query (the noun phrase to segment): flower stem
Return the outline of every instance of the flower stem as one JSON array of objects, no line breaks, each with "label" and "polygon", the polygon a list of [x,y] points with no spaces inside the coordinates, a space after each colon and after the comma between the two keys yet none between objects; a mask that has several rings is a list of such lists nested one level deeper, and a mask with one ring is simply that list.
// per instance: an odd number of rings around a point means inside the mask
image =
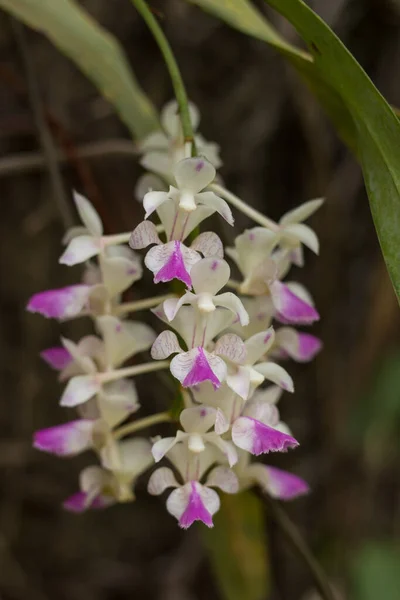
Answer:
[{"label": "flower stem", "polygon": [[230,278],[226,284],[226,286],[230,288],[235,290],[239,290],[241,285],[241,283],[235,280],[231,279]]},{"label": "flower stem", "polygon": [[114,431],[113,435],[116,440],[120,439],[125,436],[153,425],[164,422],[171,422],[174,420],[171,415],[167,412],[163,412],[145,417],[136,421],[127,424]]},{"label": "flower stem", "polygon": [[313,577],[315,585],[319,592],[323,600],[335,600],[335,597],[327,577],[320,565],[311,552],[297,527],[290,519],[283,508],[273,499],[266,497],[270,512],[273,518],[288,540],[303,559]]},{"label": "flower stem", "polygon": [[98,377],[102,383],[106,383],[127,377],[135,376],[137,375],[165,369],[169,367],[169,361],[155,361],[153,362],[145,363],[112,371],[99,374]]},{"label": "flower stem", "polygon": [[145,0],[131,0],[151,31],[162,53],[168,69],[178,104],[184,139],[184,143],[190,143],[192,150],[192,156],[196,156],[197,154],[193,130],[190,117],[188,99],[184,83],[177,63],[168,41],[164,33],[156,19],[149,8]]},{"label": "flower stem", "polygon": [[149,309],[158,305],[162,303],[166,300],[173,297],[171,293],[166,295],[153,297],[141,300],[121,304],[114,309],[114,313],[117,315],[122,315],[131,312],[135,312]]},{"label": "flower stem", "polygon": [[238,197],[218,184],[214,183],[208,186],[208,188],[224,199],[237,209],[257,223],[275,232],[279,232],[279,225],[252,207],[248,205]]}]

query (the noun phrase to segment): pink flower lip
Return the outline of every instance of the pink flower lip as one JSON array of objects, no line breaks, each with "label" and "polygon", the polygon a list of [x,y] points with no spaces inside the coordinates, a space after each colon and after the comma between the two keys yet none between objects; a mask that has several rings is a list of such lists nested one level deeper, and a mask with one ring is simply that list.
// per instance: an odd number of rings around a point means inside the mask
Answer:
[{"label": "pink flower lip", "polygon": [[201,347],[197,347],[198,352],[192,368],[186,376],[183,382],[183,387],[190,387],[201,383],[205,381],[210,381],[215,388],[220,388],[221,383],[211,368],[204,353],[204,349]]},{"label": "pink flower lip", "polygon": [[177,279],[181,281],[191,288],[192,284],[190,276],[185,266],[181,250],[181,245],[179,241],[175,241],[174,246],[174,250],[167,262],[157,273],[154,278],[154,283],[164,282],[168,282],[174,279]]},{"label": "pink flower lip", "polygon": [[213,523],[212,516],[205,507],[196,486],[197,482],[190,482],[191,487],[191,491],[186,509],[179,520],[179,525],[186,530],[195,521],[201,521],[209,528],[213,527]]}]

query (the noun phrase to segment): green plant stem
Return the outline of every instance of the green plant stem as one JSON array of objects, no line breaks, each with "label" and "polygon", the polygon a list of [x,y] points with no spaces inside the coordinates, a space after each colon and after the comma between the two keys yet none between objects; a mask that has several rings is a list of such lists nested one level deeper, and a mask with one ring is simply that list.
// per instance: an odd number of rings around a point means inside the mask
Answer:
[{"label": "green plant stem", "polygon": [[267,503],[271,515],[288,540],[305,562],[314,580],[315,585],[323,600],[335,600],[335,597],[326,575],[320,565],[311,552],[297,527],[290,519],[284,510],[277,501],[267,497]]},{"label": "green plant stem", "polygon": [[251,219],[262,226],[274,232],[279,233],[279,225],[252,207],[247,204],[237,196],[220,185],[215,183],[211,183],[208,188],[224,199],[233,206]]},{"label": "green plant stem", "polygon": [[192,148],[192,156],[196,156],[197,153],[193,130],[190,117],[188,99],[184,83],[177,63],[168,41],[164,33],[155,17],[144,0],[131,0],[151,31],[162,53],[168,69],[178,104],[184,139],[185,143],[190,143]]},{"label": "green plant stem", "polygon": [[114,431],[113,435],[115,439],[120,439],[125,436],[132,433],[139,431],[150,426],[164,422],[171,422],[175,419],[167,412],[163,412],[157,414],[148,416],[141,419],[125,425]]}]

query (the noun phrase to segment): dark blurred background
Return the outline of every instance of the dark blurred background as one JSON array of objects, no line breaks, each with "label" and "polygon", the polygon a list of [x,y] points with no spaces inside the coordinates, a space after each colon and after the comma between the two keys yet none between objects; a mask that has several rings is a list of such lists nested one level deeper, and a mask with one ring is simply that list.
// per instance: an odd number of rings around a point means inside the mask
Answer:
[{"label": "dark blurred background", "polygon": [[[324,195],[328,201],[311,221],[321,240],[320,258],[307,254],[306,268],[293,270],[291,276],[309,286],[322,318],[313,331],[323,339],[325,349],[311,365],[289,364],[296,383],[296,396],[282,399],[282,414],[301,443],[300,450],[272,461],[307,478],[313,494],[286,507],[337,588],[339,598],[393,600],[400,598],[400,480],[399,476],[400,388],[400,329],[398,305],[382,260],[358,164],[336,135],[318,105],[290,67],[266,44],[250,39],[181,0],[152,0],[178,59],[191,99],[202,111],[201,133],[222,145],[222,176],[230,189],[275,219],[287,210],[312,197]],[[0,13],[0,271],[0,351],[1,355],[0,454],[0,598],[7,600],[124,600],[129,598],[175,600],[221,599],[197,527],[182,533],[161,502],[145,494],[145,484],[139,485],[137,503],[75,517],[62,511],[61,501],[75,491],[80,468],[92,461],[90,456],[64,461],[31,450],[32,431],[66,420],[66,412],[58,407],[60,388],[53,373],[37,357],[42,349],[57,343],[60,332],[75,337],[85,326],[60,325],[24,311],[28,298],[39,290],[70,284],[80,273],[58,265],[64,226],[50,185],[46,164],[37,166],[41,152],[18,41],[8,15]],[[66,192],[75,188],[89,197],[103,218],[107,232],[129,231],[141,218],[141,209],[132,196],[135,182],[141,171],[134,156],[124,153],[129,136],[110,106],[75,67],[38,33],[25,31],[51,133],[65,158],[61,168]],[[341,37],[389,101],[400,107],[400,4],[395,0],[314,0],[311,5]],[[93,16],[119,38],[144,89],[159,108],[173,96],[169,78],[155,43],[128,0],[85,0],[81,2]],[[272,568],[271,600],[315,599],[310,574],[268,519],[266,531]],[[276,27],[291,41],[298,42],[293,29],[259,3]],[[93,143],[97,157],[81,158],[79,149],[85,144]],[[238,227],[250,226],[249,220],[237,217]],[[221,230],[227,241],[231,232]]]}]

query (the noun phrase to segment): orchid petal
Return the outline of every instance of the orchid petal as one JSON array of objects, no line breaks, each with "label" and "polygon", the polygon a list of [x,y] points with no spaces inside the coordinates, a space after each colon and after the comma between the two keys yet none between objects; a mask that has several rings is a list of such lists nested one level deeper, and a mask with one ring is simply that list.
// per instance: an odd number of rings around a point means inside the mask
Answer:
[{"label": "orchid petal", "polygon": [[184,387],[189,387],[200,383],[204,381],[209,380],[217,389],[226,376],[226,365],[223,360],[216,356],[207,352],[201,347],[197,347],[188,352],[179,354],[172,359],[170,366],[171,373],[181,382]]},{"label": "orchid petal", "polygon": [[239,395],[242,400],[247,400],[250,394],[250,383],[251,385],[250,369],[247,367],[243,367],[239,366],[233,373],[228,373],[226,378],[226,382],[229,387],[235,394]]},{"label": "orchid petal", "polygon": [[200,484],[198,482],[192,481],[182,487],[175,490],[171,493],[167,501],[167,508],[168,512],[178,519],[180,527],[187,529],[195,521],[201,521],[208,527],[213,527],[212,516],[220,508],[220,501],[218,495],[215,491]]},{"label": "orchid petal", "polygon": [[205,258],[213,257],[223,259],[224,255],[223,244],[220,238],[216,233],[212,232],[203,232],[197,236],[191,245],[192,249],[202,253]]},{"label": "orchid petal", "polygon": [[59,259],[59,263],[71,266],[81,263],[99,254],[101,250],[101,239],[85,235],[73,238]]},{"label": "orchid petal", "polygon": [[158,462],[174,447],[178,440],[177,437],[166,437],[168,438],[163,438],[155,442],[152,447],[151,451],[155,462]]},{"label": "orchid petal", "polygon": [[156,226],[152,222],[148,221],[143,221],[134,229],[130,237],[129,242],[130,247],[135,250],[145,248],[151,244],[155,244],[157,245],[162,243],[157,232]]},{"label": "orchid petal", "polygon": [[293,499],[306,494],[310,491],[308,484],[301,478],[291,473],[277,468],[255,463],[249,466],[246,474],[259,484],[262,489],[273,498],[286,501]]},{"label": "orchid petal", "polygon": [[83,310],[88,301],[90,291],[90,287],[86,285],[73,285],[62,288],[44,291],[36,294],[31,297],[27,306],[28,311],[34,313],[39,313],[48,318],[64,319],[76,316]]},{"label": "orchid petal", "polygon": [[63,507],[64,509],[74,513],[81,513],[89,509],[104,509],[116,503],[116,499],[111,496],[107,495],[100,495],[93,497],[95,498],[90,499],[88,494],[84,492],[76,492],[76,493],[67,498],[63,503]]},{"label": "orchid petal", "polygon": [[301,242],[316,254],[319,255],[319,243],[318,238],[314,231],[309,227],[303,224],[294,224],[292,225],[287,225],[284,230],[283,237],[284,242],[287,238],[291,243]]},{"label": "orchid petal", "polygon": [[60,405],[63,406],[73,407],[84,403],[97,393],[98,393],[101,387],[95,377],[87,375],[73,377],[68,383],[60,400]]},{"label": "orchid petal", "polygon": [[57,426],[44,429],[35,432],[33,445],[36,449],[54,454],[60,456],[73,456],[78,454],[91,447],[92,445],[93,421],[80,419]]},{"label": "orchid petal", "polygon": [[129,258],[126,256],[121,256],[101,257],[100,261],[102,272],[104,285],[111,297],[114,297],[131,286],[131,284],[141,278],[143,272],[139,257],[131,250],[125,247],[125,251],[129,251],[130,255]]},{"label": "orchid petal", "polygon": [[245,230],[241,235],[237,236],[235,243],[235,248],[237,252],[238,265],[245,278],[257,267],[265,261],[270,255],[273,249],[278,242],[280,236],[276,233],[261,227],[253,227],[255,228]]},{"label": "orchid petal", "polygon": [[166,178],[170,177],[171,170],[173,163],[171,157],[166,153],[162,151],[153,150],[148,152],[143,156],[139,162],[146,170],[156,173]]},{"label": "orchid petal", "polygon": [[215,169],[205,158],[200,157],[182,159],[175,167],[173,172],[177,185],[180,190],[184,190],[196,194],[202,190],[214,180],[216,173]]},{"label": "orchid petal", "polygon": [[202,192],[195,195],[196,202],[211,209],[221,215],[228,224],[232,226],[234,225],[234,218],[231,210],[227,202],[218,196],[213,192]]},{"label": "orchid petal", "polygon": [[229,279],[230,275],[230,268],[228,264],[225,260],[216,258],[204,258],[192,267],[191,274],[192,284],[196,294],[207,293],[213,296],[218,293],[221,288],[225,286]]},{"label": "orchid petal", "polygon": [[277,364],[272,362],[263,362],[265,363],[260,363],[254,366],[255,370],[266,378],[285,390],[290,392],[294,392],[294,387],[293,380],[284,368]]},{"label": "orchid petal", "polygon": [[167,467],[161,467],[152,473],[149,479],[147,490],[149,494],[154,495],[160,495],[167,489],[171,487],[175,488],[179,487],[179,485],[172,470]]},{"label": "orchid petal", "polygon": [[195,406],[183,410],[180,415],[180,421],[185,432],[192,433],[197,433],[204,434],[214,426],[216,418],[216,412],[215,408],[204,406]]},{"label": "orchid petal", "polygon": [[258,421],[249,417],[239,417],[234,423],[232,427],[232,440],[238,447],[255,455],[278,451],[282,452],[298,446],[298,442],[292,437]]},{"label": "orchid petal", "polygon": [[280,220],[279,224],[283,227],[287,226],[287,225],[299,223],[307,219],[315,212],[319,209],[324,202],[324,198],[317,198],[304,203],[293,210],[286,213],[283,216]]},{"label": "orchid petal", "polygon": [[79,192],[74,191],[73,194],[74,201],[81,220],[82,222],[92,235],[96,237],[101,237],[103,230],[103,226],[100,218],[97,212],[92,205],[85,197],[78,193]]},{"label": "orchid petal", "polygon": [[153,191],[146,193],[143,199],[143,206],[145,210],[145,220],[161,205],[168,200],[168,193],[164,191]]},{"label": "orchid petal", "polygon": [[122,321],[115,317],[110,315],[105,315],[97,318],[96,323],[100,330],[104,341],[107,360],[108,364],[114,367],[119,365],[124,362],[127,358],[138,353],[149,349],[156,337],[155,333],[147,324],[133,321]]},{"label": "orchid petal", "polygon": [[40,357],[50,366],[54,369],[58,371],[62,370],[71,363],[73,359],[67,349],[61,346],[57,347],[52,347],[44,350],[40,353]]},{"label": "orchid petal", "polygon": [[296,331],[295,329],[288,327],[282,327],[276,332],[275,345],[284,357],[288,356],[293,359],[299,362],[307,362],[313,359],[317,353],[321,350],[322,346],[321,340],[310,334]]},{"label": "orchid petal", "polygon": [[153,463],[152,452],[152,447],[149,441],[144,438],[133,438],[124,440],[116,444],[111,444],[103,448],[101,452],[102,463],[104,467],[116,473],[120,479],[124,480],[129,482],[136,478],[149,467]]},{"label": "orchid petal", "polygon": [[247,326],[250,320],[247,312],[242,302],[237,295],[231,292],[227,292],[214,297],[214,304],[217,306],[223,307],[229,310],[237,316],[237,318],[242,326]]},{"label": "orchid petal", "polygon": [[245,343],[247,355],[247,364],[252,365],[254,364],[263,356],[269,351],[273,344],[275,339],[275,333],[272,326],[265,331],[260,332],[254,335],[248,339]]},{"label": "orchid petal", "polygon": [[239,482],[234,472],[226,467],[218,466],[213,469],[209,474],[206,480],[206,486],[211,487],[217,487],[226,493],[234,494],[239,491]]},{"label": "orchid petal", "polygon": [[134,195],[136,199],[141,203],[143,203],[143,199],[146,193],[153,191],[166,191],[166,186],[163,180],[158,176],[152,173],[145,173],[138,179],[134,189]]},{"label": "orchid petal", "polygon": [[166,244],[152,247],[145,257],[145,265],[155,274],[154,283],[164,282],[168,282],[175,278],[181,280],[190,288],[191,282],[190,272],[193,265],[201,259],[200,255],[196,252],[186,247],[178,241],[173,241]]},{"label": "orchid petal", "polygon": [[309,324],[319,320],[319,315],[315,308],[293,293],[288,286],[278,281],[274,281],[270,286],[270,290],[272,299],[279,316],[283,318],[285,322],[297,324]]},{"label": "orchid petal", "polygon": [[[181,119],[178,104],[176,100],[172,100],[163,107],[161,114],[161,123],[163,128],[172,139],[182,134]],[[200,114],[197,107],[190,101],[188,104],[190,121],[195,132],[200,122]]]},{"label": "orchid petal", "polygon": [[164,301],[163,306],[165,314],[170,323],[176,316],[180,308],[185,304],[192,304],[196,300],[196,296],[192,292],[187,292],[179,298],[173,297],[175,298],[169,298]]},{"label": "orchid petal", "polygon": [[207,434],[206,440],[212,444],[220,450],[228,462],[229,466],[232,467],[237,463],[238,459],[237,451],[232,443],[223,439],[215,433]]},{"label": "orchid petal", "polygon": [[[82,372],[88,374],[93,374],[97,372],[96,366],[94,362],[90,356],[86,354],[84,347],[76,344],[70,340],[60,337],[63,345],[71,356],[81,371]],[[95,336],[90,336],[91,338]]]},{"label": "orchid petal", "polygon": [[174,353],[183,352],[178,340],[176,334],[168,330],[164,330],[166,331],[161,332],[154,342],[151,349],[151,357],[156,360],[162,360],[167,358]]},{"label": "orchid petal", "polygon": [[235,364],[241,364],[245,362],[247,353],[245,344],[240,337],[235,334],[231,333],[230,334],[226,334],[219,338],[215,346],[214,353],[221,356],[225,357]]}]

